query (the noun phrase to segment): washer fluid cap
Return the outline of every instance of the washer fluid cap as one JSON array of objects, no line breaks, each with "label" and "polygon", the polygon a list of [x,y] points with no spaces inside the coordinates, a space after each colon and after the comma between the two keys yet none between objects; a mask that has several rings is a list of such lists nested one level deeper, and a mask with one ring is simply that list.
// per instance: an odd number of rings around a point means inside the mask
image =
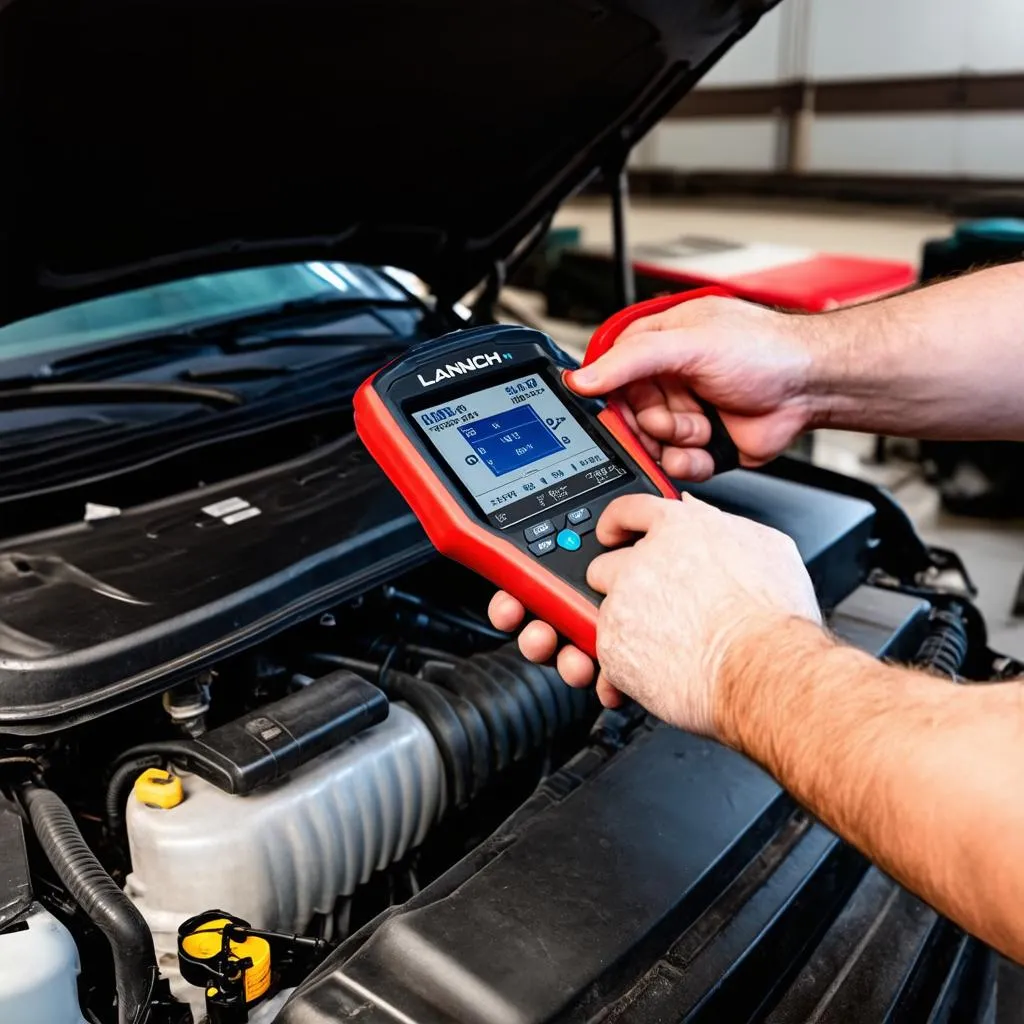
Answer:
[{"label": "washer fluid cap", "polygon": [[168,809],[178,806],[185,799],[180,777],[162,769],[156,768],[149,768],[138,777],[134,785],[133,790],[136,800],[147,806]]}]

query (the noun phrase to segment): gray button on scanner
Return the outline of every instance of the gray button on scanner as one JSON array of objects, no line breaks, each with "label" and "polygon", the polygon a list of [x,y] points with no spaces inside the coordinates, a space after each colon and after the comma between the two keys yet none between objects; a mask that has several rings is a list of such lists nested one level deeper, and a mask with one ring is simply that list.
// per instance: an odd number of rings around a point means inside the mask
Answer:
[{"label": "gray button on scanner", "polygon": [[555,528],[554,524],[551,520],[547,520],[528,527],[524,530],[524,536],[527,541],[531,542],[555,533]]},{"label": "gray button on scanner", "polygon": [[529,549],[535,556],[543,556],[555,550],[556,546],[556,542],[555,538],[549,536],[530,544]]}]

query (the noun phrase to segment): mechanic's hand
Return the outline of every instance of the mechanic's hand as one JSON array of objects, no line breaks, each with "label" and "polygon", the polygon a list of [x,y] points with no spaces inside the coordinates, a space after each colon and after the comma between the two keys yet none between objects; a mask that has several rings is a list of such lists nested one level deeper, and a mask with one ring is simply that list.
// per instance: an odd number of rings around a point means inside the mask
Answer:
[{"label": "mechanic's hand", "polygon": [[[792,540],[775,530],[720,511],[686,494],[680,502],[647,495],[628,495],[611,502],[596,524],[600,543],[613,548],[639,536],[634,545],[597,556],[588,569],[588,584],[606,596],[598,617],[597,652],[601,668],[598,690],[604,704],[614,704],[617,690],[630,696],[663,721],[699,733],[715,735],[715,694],[723,661],[734,645],[761,635],[794,616],[820,622],[820,613],[809,577]],[[530,660],[545,661],[554,654],[558,640],[551,626],[535,620],[522,631],[519,647]],[[558,653],[558,670],[570,685],[587,685],[593,677],[593,662],[575,647],[565,647]],[[523,619],[522,605],[501,592],[491,602],[490,615],[497,628],[512,629]]]},{"label": "mechanic's hand", "polygon": [[[567,376],[568,384],[583,395],[610,395],[651,454],[673,478],[705,480],[714,470],[711,456],[700,448],[710,439],[710,425],[691,396],[694,390],[717,407],[745,465],[758,465],[781,453],[813,420],[809,387],[814,318],[780,314],[733,298],[711,297],[684,303],[628,325],[609,352],[589,366]],[[529,622],[520,638],[520,648],[530,660],[547,661],[557,650],[557,635],[547,623]],[[587,685],[594,675],[591,659],[574,647],[565,647],[558,653],[557,668],[569,685]],[[501,591],[492,600],[488,614],[496,627],[508,631],[518,628],[526,615],[521,603]],[[618,701],[614,688],[603,678],[597,688],[603,702],[612,706]]]},{"label": "mechanic's hand", "polygon": [[638,320],[625,329],[608,352],[591,365],[567,375],[567,384],[586,396],[610,395],[653,457],[660,461],[668,476],[690,480],[705,480],[714,470],[711,456],[700,448],[710,440],[710,425],[693,398],[693,391],[716,406],[745,466],[761,465],[781,452],[813,422],[812,400],[809,391],[815,317],[783,314],[735,299],[712,297],[682,303],[664,312]]}]

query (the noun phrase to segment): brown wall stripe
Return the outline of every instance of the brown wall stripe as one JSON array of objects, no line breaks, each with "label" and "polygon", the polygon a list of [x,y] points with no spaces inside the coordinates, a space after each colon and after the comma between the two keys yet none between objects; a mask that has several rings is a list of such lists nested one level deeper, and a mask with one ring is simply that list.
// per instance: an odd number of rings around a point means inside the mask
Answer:
[{"label": "brown wall stripe", "polygon": [[671,197],[731,196],[746,199],[769,198],[879,203],[939,209],[960,216],[1024,216],[1024,179],[972,179],[957,177],[916,175],[728,172],[689,172],[665,169],[637,169],[629,171],[630,192],[635,196]]},{"label": "brown wall stripe", "polygon": [[803,89],[799,82],[759,87],[727,87],[698,89],[688,94],[668,113],[667,118],[707,118],[771,116],[793,113],[801,108]]},{"label": "brown wall stripe", "polygon": [[966,111],[1024,111],[1024,74],[968,75],[859,80],[810,83],[802,81],[753,87],[712,87],[696,90],[684,98],[668,115],[669,119],[791,116],[804,109],[824,114],[920,113]]}]

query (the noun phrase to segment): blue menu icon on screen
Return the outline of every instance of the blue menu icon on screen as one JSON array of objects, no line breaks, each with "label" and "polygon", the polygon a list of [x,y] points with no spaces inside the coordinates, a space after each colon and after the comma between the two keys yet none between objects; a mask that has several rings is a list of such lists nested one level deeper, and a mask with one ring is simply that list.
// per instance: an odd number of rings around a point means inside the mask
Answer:
[{"label": "blue menu icon on screen", "polygon": [[472,424],[458,427],[459,432],[496,477],[504,475],[564,449],[564,445],[529,405],[523,405],[479,420]]}]

